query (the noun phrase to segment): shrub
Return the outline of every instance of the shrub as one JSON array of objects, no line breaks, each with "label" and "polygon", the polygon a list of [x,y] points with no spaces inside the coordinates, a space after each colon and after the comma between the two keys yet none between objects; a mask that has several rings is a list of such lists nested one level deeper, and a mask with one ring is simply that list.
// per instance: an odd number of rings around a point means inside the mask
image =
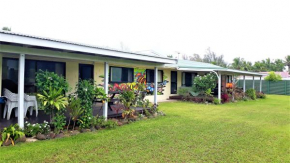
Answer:
[{"label": "shrub", "polygon": [[275,81],[273,82],[278,81],[282,80],[282,79],[281,75],[277,74],[276,75],[274,71],[270,71],[272,72],[269,72],[268,77],[267,75],[264,79],[268,81]]},{"label": "shrub", "polygon": [[258,98],[265,99],[266,97],[266,95],[264,93],[260,92],[256,92],[257,99]]},{"label": "shrub", "polygon": [[218,98],[214,98],[213,103],[216,105],[220,104],[220,100]]},{"label": "shrub", "polygon": [[217,82],[217,77],[214,73],[210,73],[208,74],[203,76],[199,76],[199,75],[194,78],[193,91],[195,92],[199,92],[199,93],[204,95],[206,91],[207,92],[211,92],[211,90],[215,88],[217,83],[216,80]]},{"label": "shrub", "polygon": [[253,100],[257,99],[256,98],[256,93],[255,89],[251,88],[251,89],[246,90],[246,96]]},{"label": "shrub", "polygon": [[105,117],[101,116],[97,116],[99,115],[92,117],[91,122],[91,127],[99,129],[102,127],[105,127],[106,121],[105,122]]},{"label": "shrub", "polygon": [[74,130],[75,125],[76,121],[80,121],[82,124],[82,121],[78,118],[83,114],[84,110],[82,106],[81,108],[81,100],[76,98],[77,97],[71,97],[69,101],[70,101],[68,106],[67,109],[69,113],[70,117],[68,126],[67,127],[67,131],[70,125],[70,121],[72,120],[73,122],[73,126],[72,130]]},{"label": "shrub", "polygon": [[37,90],[39,93],[43,93],[43,91],[49,92],[50,88],[57,90],[61,89],[64,92],[68,92],[69,88],[69,84],[68,83],[63,76],[60,76],[56,74],[53,72],[38,70],[40,71],[36,73],[36,84]]},{"label": "shrub", "polygon": [[44,123],[37,124],[39,123],[34,124],[30,124],[30,123],[26,121],[25,123],[24,130],[25,135],[29,137],[36,136],[38,133],[43,134],[48,134],[50,131],[50,126],[47,121],[44,121]]},{"label": "shrub", "polygon": [[188,88],[180,87],[178,90],[178,94],[182,96],[187,96],[188,94],[189,89]]},{"label": "shrub", "polygon": [[54,116],[53,122],[54,126],[54,132],[57,134],[61,133],[60,132],[64,127],[66,123],[66,118],[63,113],[59,112]]},{"label": "shrub", "polygon": [[227,93],[223,93],[221,96],[222,102],[223,103],[229,102],[229,95]]},{"label": "shrub", "polygon": [[107,120],[105,123],[104,127],[105,125],[105,128],[111,129],[114,128],[118,125],[116,121],[111,120]]},{"label": "shrub", "polygon": [[76,88],[76,94],[79,99],[80,99],[82,108],[85,110],[80,118],[80,120],[83,122],[79,124],[81,128],[90,128],[90,123],[92,115],[92,109],[93,101],[95,94],[95,89],[94,82],[90,80],[81,80],[77,83]]},{"label": "shrub", "polygon": [[18,124],[13,124],[15,125],[11,125],[8,127],[3,129],[2,134],[2,139],[0,141],[0,146],[4,143],[10,140],[13,146],[15,144],[15,140],[17,140],[17,139],[22,137],[25,136],[25,135],[21,129]]}]

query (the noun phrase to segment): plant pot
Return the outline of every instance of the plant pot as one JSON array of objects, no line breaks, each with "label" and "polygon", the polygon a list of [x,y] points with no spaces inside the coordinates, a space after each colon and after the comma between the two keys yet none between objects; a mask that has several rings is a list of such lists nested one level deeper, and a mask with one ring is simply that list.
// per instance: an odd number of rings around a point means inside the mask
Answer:
[{"label": "plant pot", "polygon": [[23,136],[22,137],[17,139],[15,142],[15,143],[20,142],[26,142],[26,136],[25,135]]},{"label": "plant pot", "polygon": [[47,137],[45,136],[47,135],[41,134],[40,133],[36,135],[36,138],[39,140],[46,140]]},{"label": "plant pot", "polygon": [[63,138],[64,136],[64,134],[62,133],[58,133],[60,134],[56,134],[55,137],[56,138]]}]

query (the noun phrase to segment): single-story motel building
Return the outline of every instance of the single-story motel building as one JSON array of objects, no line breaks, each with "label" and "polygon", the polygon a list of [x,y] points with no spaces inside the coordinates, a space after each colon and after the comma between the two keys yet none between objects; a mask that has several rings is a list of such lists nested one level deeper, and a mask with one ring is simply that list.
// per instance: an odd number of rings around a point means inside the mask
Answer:
[{"label": "single-story motel building", "polygon": [[[13,92],[18,94],[18,115],[17,122],[22,128],[24,125],[24,93],[36,93],[35,80],[36,72],[40,70],[46,70],[54,72],[65,77],[65,78],[73,89],[79,79],[94,79],[96,83],[102,85],[106,93],[110,92],[110,87],[116,84],[146,81],[147,89],[151,94],[146,97],[152,102],[156,104],[160,101],[166,100],[171,96],[177,96],[177,90],[181,87],[191,87],[195,76],[211,72],[215,73],[218,77],[217,96],[220,100],[222,89],[225,89],[226,83],[232,82],[232,76],[237,75],[250,76],[253,78],[262,76],[261,74],[252,72],[241,71],[229,69],[206,63],[174,59],[150,55],[94,46],[59,40],[17,33],[0,30],[0,96],[3,95],[3,89],[6,88]],[[103,116],[108,117],[111,113],[108,109],[107,102],[102,109]]]}]

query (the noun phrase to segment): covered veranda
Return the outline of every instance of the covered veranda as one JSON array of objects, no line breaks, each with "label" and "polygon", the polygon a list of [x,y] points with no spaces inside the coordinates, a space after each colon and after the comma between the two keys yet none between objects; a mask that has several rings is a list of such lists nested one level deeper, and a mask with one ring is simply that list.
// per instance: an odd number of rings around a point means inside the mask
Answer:
[{"label": "covered veranda", "polygon": [[[90,63],[94,65],[98,65],[95,69],[94,79],[103,80],[103,86],[106,93],[108,94],[109,77],[109,66],[114,65],[124,66],[125,65],[140,67],[144,66],[154,68],[154,73],[156,80],[158,77],[158,68],[164,66],[164,64],[172,64],[176,62],[174,59],[165,58],[161,57],[129,52],[112,49],[93,46],[58,40],[15,33],[3,31],[0,31],[0,61],[1,65],[0,70],[0,88],[3,89],[1,81],[2,81],[2,64],[3,58],[13,58],[18,60],[18,92],[18,108],[17,106],[18,114],[18,119],[17,121],[20,127],[24,127],[25,110],[24,107],[25,101],[24,99],[25,93],[24,89],[25,85],[25,64],[27,60],[31,59],[38,60],[62,61],[69,64],[66,65],[66,79],[70,82],[74,83],[78,81],[78,69],[74,69],[80,63]],[[102,106],[103,112],[103,116],[107,118],[108,116],[108,104],[107,102]],[[158,101],[157,96],[157,91],[154,92],[154,102],[156,105]],[[101,75],[105,75],[103,79],[97,79],[96,75]],[[155,81],[155,90],[157,90],[157,81]]]},{"label": "covered veranda", "polygon": [[[247,91],[246,90],[246,79],[245,81],[246,76],[251,76],[253,80],[253,88],[255,88],[255,77],[258,77],[260,80],[260,87],[259,89],[261,93],[262,91],[262,74],[254,72],[243,71],[225,68],[211,64],[207,63],[193,61],[183,60],[177,60],[176,64],[165,65],[167,66],[176,68],[177,71],[183,72],[187,72],[199,74],[205,74],[211,72],[217,75],[218,81],[217,85],[218,89],[217,88],[218,94],[218,99],[221,100],[221,95],[223,88],[226,88],[226,83],[234,83],[236,82],[234,77],[237,76],[243,76],[243,92]],[[181,76],[182,79],[185,76]],[[180,80],[183,81],[183,79]]]}]

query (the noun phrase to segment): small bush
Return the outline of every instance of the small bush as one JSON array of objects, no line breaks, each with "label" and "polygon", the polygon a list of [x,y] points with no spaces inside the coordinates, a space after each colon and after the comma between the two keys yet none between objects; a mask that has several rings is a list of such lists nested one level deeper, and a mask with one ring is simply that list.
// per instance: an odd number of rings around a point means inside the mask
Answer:
[{"label": "small bush", "polygon": [[264,93],[260,92],[256,92],[257,99],[258,98],[265,99],[266,97],[266,95]]},{"label": "small bush", "polygon": [[269,72],[268,76],[265,77],[265,80],[268,81],[272,81],[276,82],[277,81],[281,81],[282,79],[281,75],[277,74],[273,71]]},{"label": "small bush", "polygon": [[220,100],[218,98],[214,98],[213,103],[216,105],[220,104]]},{"label": "small bush", "polygon": [[116,121],[111,120],[107,120],[105,123],[105,128],[111,129],[116,127],[118,125]]},{"label": "small bush", "polygon": [[50,126],[47,121],[44,121],[44,123],[37,124],[39,123],[34,124],[30,124],[30,123],[26,121],[25,123],[24,130],[25,135],[28,137],[36,136],[38,133],[43,134],[47,134],[51,131]]},{"label": "small bush", "polygon": [[249,89],[247,90],[246,91],[246,96],[253,100],[254,100],[258,97],[256,97],[256,93],[255,89]]},{"label": "small bush", "polygon": [[188,94],[188,90],[189,92],[188,88],[180,87],[178,90],[178,94],[182,96],[187,96]]},{"label": "small bush", "polygon": [[222,102],[223,103],[229,102],[229,95],[227,93],[223,93],[221,96]]}]

